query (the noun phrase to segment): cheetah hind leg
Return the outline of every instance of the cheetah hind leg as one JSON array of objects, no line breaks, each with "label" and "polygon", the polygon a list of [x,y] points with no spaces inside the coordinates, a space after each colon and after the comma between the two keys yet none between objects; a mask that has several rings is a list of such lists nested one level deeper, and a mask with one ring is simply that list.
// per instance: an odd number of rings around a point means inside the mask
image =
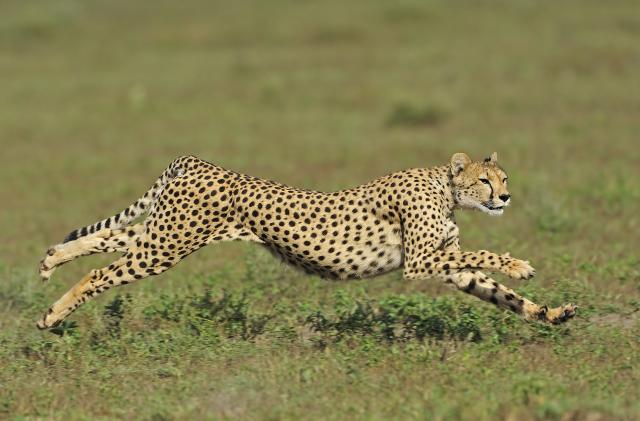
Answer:
[{"label": "cheetah hind leg", "polygon": [[497,282],[481,272],[477,271],[467,271],[463,272],[457,272],[444,276],[445,282],[453,285],[460,290],[481,299],[492,303],[501,308],[510,310],[520,315],[527,321],[540,321],[552,324],[560,324],[575,316],[578,307],[572,304],[568,304],[555,308],[549,308],[545,305],[540,306],[521,296],[512,290]]},{"label": "cheetah hind leg", "polygon": [[[83,278],[57,301],[50,308],[37,323],[37,327],[41,329],[48,329],[56,326],[86,301],[113,287],[127,284],[151,276],[160,274],[172,267],[204,244],[195,245],[189,249],[166,256],[149,256],[145,250],[137,247],[135,243],[145,241],[138,235],[129,236],[132,228],[128,228],[125,234],[126,238],[129,238],[127,246],[121,246],[127,254],[105,268],[93,270]],[[211,236],[206,244],[232,240],[242,240],[260,242],[262,241],[249,231],[238,227],[220,230]]]},{"label": "cheetah hind leg", "polygon": [[40,261],[39,272],[40,277],[44,282],[48,281],[57,267],[78,257],[85,256],[97,253],[125,252],[134,245],[134,239],[144,231],[144,225],[141,223],[122,229],[104,229],[78,239],[55,245],[49,248],[44,258]]},{"label": "cheetah hind leg", "polygon": [[48,329],[56,326],[80,306],[84,303],[110,288],[134,282],[152,275],[157,275],[167,270],[179,262],[183,256],[175,255],[165,257],[161,260],[156,258],[144,258],[144,250],[132,248],[128,254],[106,267],[92,270],[58,300],[54,303],[37,323],[37,327],[41,329]]}]

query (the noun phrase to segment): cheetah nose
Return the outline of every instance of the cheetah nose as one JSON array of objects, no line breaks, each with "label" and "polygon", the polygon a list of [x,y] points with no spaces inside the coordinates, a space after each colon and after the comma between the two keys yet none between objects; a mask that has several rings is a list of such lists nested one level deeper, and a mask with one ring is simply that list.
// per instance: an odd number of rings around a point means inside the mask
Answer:
[{"label": "cheetah nose", "polygon": [[499,198],[503,201],[505,202],[509,200],[511,196],[510,194],[503,194],[499,195]]}]

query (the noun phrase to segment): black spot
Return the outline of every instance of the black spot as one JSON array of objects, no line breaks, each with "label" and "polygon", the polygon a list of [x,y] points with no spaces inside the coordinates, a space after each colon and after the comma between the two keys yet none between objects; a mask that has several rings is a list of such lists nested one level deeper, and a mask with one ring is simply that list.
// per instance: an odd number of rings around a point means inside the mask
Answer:
[{"label": "black spot", "polygon": [[466,292],[470,292],[475,289],[476,284],[476,280],[474,279],[473,278],[465,288],[464,291]]}]

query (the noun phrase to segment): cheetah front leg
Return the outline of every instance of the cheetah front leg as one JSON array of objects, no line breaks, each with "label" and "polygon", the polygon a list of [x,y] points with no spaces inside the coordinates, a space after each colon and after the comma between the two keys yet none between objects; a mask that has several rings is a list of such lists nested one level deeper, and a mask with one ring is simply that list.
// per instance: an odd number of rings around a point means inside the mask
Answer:
[{"label": "cheetah front leg", "polygon": [[451,273],[463,270],[482,269],[492,271],[500,272],[514,279],[531,279],[535,274],[535,269],[526,261],[514,258],[507,254],[499,255],[485,250],[481,250],[476,252],[464,252],[457,250],[445,249],[447,250],[438,250],[431,252],[425,252],[405,261],[404,269],[405,277],[410,278],[422,278],[440,275],[443,273]]},{"label": "cheetah front leg", "polygon": [[452,284],[460,290],[484,300],[492,303],[501,308],[510,310],[520,315],[527,321],[542,321],[554,324],[559,324],[575,316],[577,307],[571,304],[549,309],[546,305],[540,306],[521,296],[512,290],[500,284],[486,275],[480,272],[472,270],[473,271],[452,273],[443,277],[446,283]]},{"label": "cheetah front leg", "polygon": [[[520,315],[527,321],[539,320],[555,324],[563,322],[574,316],[576,312],[576,306],[570,304],[555,308],[549,309],[546,305],[540,306],[519,295],[514,291],[495,281],[480,271],[473,270],[469,271],[455,271],[441,276],[447,284],[451,284],[462,291],[494,304],[501,308],[510,310]],[[444,251],[460,252],[458,232],[457,228],[454,224],[449,230],[449,236],[443,244]]]}]

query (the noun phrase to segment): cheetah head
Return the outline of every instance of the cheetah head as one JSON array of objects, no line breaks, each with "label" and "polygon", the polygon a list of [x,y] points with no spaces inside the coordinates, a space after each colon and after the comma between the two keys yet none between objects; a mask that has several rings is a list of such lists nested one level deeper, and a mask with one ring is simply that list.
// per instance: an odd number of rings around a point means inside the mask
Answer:
[{"label": "cheetah head", "polygon": [[452,156],[450,164],[452,179],[453,194],[458,207],[476,209],[492,215],[501,215],[503,211],[510,203],[510,195],[507,189],[507,175],[497,164],[497,153],[493,153],[482,162],[474,162],[465,153],[457,153]]}]

